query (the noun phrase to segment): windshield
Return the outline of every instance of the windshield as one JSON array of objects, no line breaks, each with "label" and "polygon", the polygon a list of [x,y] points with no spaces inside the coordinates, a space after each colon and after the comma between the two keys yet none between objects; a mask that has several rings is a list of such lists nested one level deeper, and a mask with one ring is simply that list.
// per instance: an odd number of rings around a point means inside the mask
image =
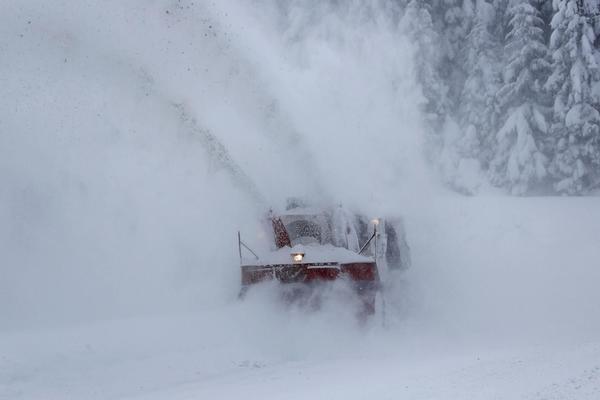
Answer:
[{"label": "windshield", "polygon": [[286,229],[289,235],[292,245],[300,244],[321,243],[322,236],[320,226],[316,223],[303,219],[299,219],[285,224]]}]

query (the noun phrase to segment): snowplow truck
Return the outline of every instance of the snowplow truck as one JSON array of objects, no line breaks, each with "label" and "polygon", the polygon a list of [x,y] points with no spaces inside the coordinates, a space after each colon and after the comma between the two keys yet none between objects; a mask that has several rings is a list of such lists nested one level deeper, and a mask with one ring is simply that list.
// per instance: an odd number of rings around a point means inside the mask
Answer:
[{"label": "snowplow truck", "polygon": [[240,296],[243,297],[248,289],[258,283],[270,280],[275,280],[285,285],[294,286],[292,300],[302,297],[302,293],[310,291],[321,283],[342,278],[349,282],[362,303],[362,309],[358,312],[363,315],[372,315],[375,311],[376,297],[382,286],[382,279],[388,276],[390,271],[407,269],[410,265],[410,250],[407,243],[402,218],[374,218],[370,219],[363,215],[349,212],[342,207],[320,208],[307,207],[302,204],[288,202],[287,211],[276,214],[270,210],[263,224],[265,231],[272,232],[271,250],[259,255],[247,245],[238,233],[238,247],[240,256],[241,278],[241,287]]}]

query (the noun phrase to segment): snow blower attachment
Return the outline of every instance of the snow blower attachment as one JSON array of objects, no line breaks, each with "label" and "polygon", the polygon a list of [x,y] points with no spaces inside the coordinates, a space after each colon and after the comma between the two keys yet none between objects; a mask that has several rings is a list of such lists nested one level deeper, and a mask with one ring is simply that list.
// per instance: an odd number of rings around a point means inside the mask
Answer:
[{"label": "snow blower attachment", "polygon": [[[350,286],[362,305],[359,315],[372,315],[375,311],[376,296],[381,288],[381,276],[384,268],[386,275],[389,270],[408,268],[410,263],[409,250],[407,245],[401,220],[369,219],[357,214],[350,214],[340,206],[329,209],[314,209],[288,203],[288,210],[278,215],[270,212],[264,225],[266,231],[272,231],[271,250],[258,255],[243,242],[238,232],[238,244],[241,268],[241,298],[252,285],[267,281],[276,280],[287,288],[285,299],[293,301],[315,291],[319,286],[340,279],[345,280]],[[246,253],[253,257],[245,258]]]}]

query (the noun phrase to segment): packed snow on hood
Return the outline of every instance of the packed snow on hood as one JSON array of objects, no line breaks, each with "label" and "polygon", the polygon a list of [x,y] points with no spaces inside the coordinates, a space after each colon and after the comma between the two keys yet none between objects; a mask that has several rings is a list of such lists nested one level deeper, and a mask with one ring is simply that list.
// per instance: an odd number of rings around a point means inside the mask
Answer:
[{"label": "packed snow on hood", "polygon": [[[353,398],[596,399],[600,396],[600,268],[600,203],[594,198],[554,198],[460,197],[439,187],[422,160],[421,96],[413,75],[411,46],[398,31],[394,8],[378,2],[373,5],[256,1],[246,3],[166,0],[94,3],[25,1],[4,1],[0,6],[0,87],[0,399],[68,399]],[[317,203],[339,204],[373,215],[404,215],[413,261],[411,270],[390,275],[380,311],[368,323],[358,323],[353,308],[332,293],[317,312],[279,302],[274,284],[265,284],[238,301],[240,278],[236,231],[252,236],[269,207],[281,207],[289,195],[307,196]]]}]

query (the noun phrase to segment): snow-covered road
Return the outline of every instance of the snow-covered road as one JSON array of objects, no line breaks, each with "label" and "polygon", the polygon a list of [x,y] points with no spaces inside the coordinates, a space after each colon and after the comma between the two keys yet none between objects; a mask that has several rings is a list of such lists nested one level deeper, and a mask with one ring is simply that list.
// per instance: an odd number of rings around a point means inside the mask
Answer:
[{"label": "snow-covered road", "polygon": [[600,344],[596,343],[565,348],[546,348],[512,349],[508,351],[491,352],[484,350],[467,352],[459,356],[450,356],[415,358],[396,354],[376,357],[361,357],[317,363],[299,362],[276,365],[245,365],[238,370],[200,381],[186,383],[131,397],[138,399],[201,399],[210,398],[237,399],[396,399],[400,398],[421,399],[497,399],[501,398],[542,400],[557,399],[597,399],[600,394]]},{"label": "snow-covered road", "polygon": [[341,399],[451,399],[597,399],[600,394],[600,298],[597,290],[600,274],[597,267],[600,208],[595,199],[518,199],[496,198],[463,199],[450,197],[433,203],[428,215],[408,218],[416,266],[389,293],[388,320],[385,328],[376,320],[366,326],[358,326],[351,313],[344,313],[339,304],[330,304],[317,313],[284,308],[274,302],[268,286],[242,303],[233,300],[212,306],[199,303],[193,311],[1,332],[0,337],[0,399],[178,399],[291,399],[314,398]]},{"label": "snow-covered road", "polygon": [[[239,310],[223,308],[220,316],[203,317],[188,315],[177,317],[105,322],[38,333],[17,332],[2,335],[0,366],[0,399],[201,399],[210,398],[233,399],[292,399],[315,398],[342,399],[392,399],[405,396],[414,399],[493,399],[500,398],[523,399],[597,399],[600,394],[600,341],[553,344],[500,346],[445,346],[405,335],[377,330],[352,333],[324,331],[318,335],[309,328],[299,326],[295,336],[286,324],[280,331],[267,332],[273,337],[256,337],[258,329],[242,331],[243,326],[230,320],[240,317]],[[314,339],[313,347],[307,338],[297,338],[300,334]],[[270,328],[281,328],[271,321]]]},{"label": "snow-covered road", "polygon": [[[0,399],[175,399],[295,399],[316,398],[339,399],[394,399],[398,398],[425,399],[494,399],[501,398],[542,400],[559,399],[596,400],[600,394],[600,342],[534,346],[530,347],[449,349],[408,348],[400,343],[383,352],[367,338],[350,343],[346,353],[333,356],[295,357],[287,361],[256,349],[239,350],[234,343],[222,343],[229,340],[240,341],[227,335],[215,344],[200,334],[184,343],[178,342],[180,335],[161,326],[174,321],[161,320],[161,325],[142,323],[135,339],[130,322],[114,323],[111,329],[97,324],[93,332],[77,329],[67,332],[8,338],[3,334],[0,382]],[[144,329],[162,329],[168,336],[158,338]],[[382,336],[378,339],[401,341],[401,337]],[[294,339],[289,337],[290,345],[294,347]],[[69,340],[69,348],[64,347],[65,340]]]}]

